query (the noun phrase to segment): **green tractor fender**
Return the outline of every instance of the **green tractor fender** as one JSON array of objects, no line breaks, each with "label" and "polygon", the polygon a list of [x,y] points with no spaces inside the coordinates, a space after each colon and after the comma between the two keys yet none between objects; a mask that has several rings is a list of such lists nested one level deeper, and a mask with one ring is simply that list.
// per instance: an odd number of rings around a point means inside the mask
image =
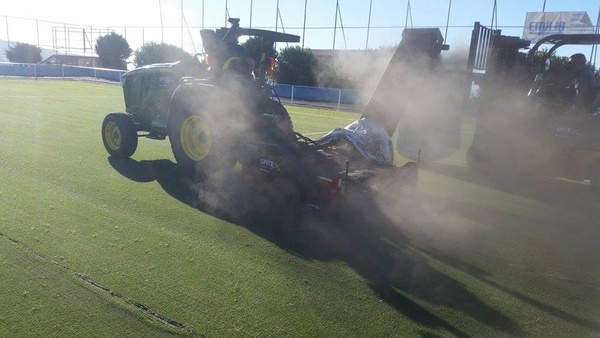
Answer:
[{"label": "green tractor fender", "polygon": [[[168,113],[169,117],[174,114],[176,114],[180,110],[182,105],[192,106],[190,105],[206,104],[210,97],[215,95],[217,88],[213,85],[206,83],[201,83],[201,81],[189,79],[190,80],[184,78],[179,86],[174,90],[169,102]],[[168,121],[172,121],[171,117]]]}]

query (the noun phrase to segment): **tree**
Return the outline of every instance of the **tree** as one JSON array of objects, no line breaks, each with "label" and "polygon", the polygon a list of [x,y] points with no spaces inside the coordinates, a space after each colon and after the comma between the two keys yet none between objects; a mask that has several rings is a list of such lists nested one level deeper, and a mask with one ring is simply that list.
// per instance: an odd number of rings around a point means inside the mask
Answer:
[{"label": "tree", "polygon": [[329,60],[329,62],[325,61],[321,61],[319,64],[319,70],[317,78],[319,87],[336,88],[355,89],[355,85],[350,79],[348,74],[344,70],[340,64],[337,60]]},{"label": "tree", "polygon": [[277,67],[274,74],[274,78],[278,83],[294,85],[317,86],[317,79],[316,75],[317,71],[318,63],[317,59],[310,49],[303,49],[297,46],[292,47],[286,47],[280,52],[277,58]]},{"label": "tree", "polygon": [[561,70],[565,70],[570,57],[566,56],[559,56],[554,53],[550,56],[550,65],[549,70],[554,71]]},{"label": "tree", "polygon": [[[242,45],[248,52],[255,62],[255,75],[257,75],[260,64],[262,54],[261,41],[261,37],[252,37],[242,44]],[[277,57],[277,51],[271,46],[266,52],[265,58],[273,57]]]},{"label": "tree", "polygon": [[110,34],[99,37],[96,41],[95,50],[99,57],[100,61],[103,67],[107,68],[127,70],[127,65],[126,60],[132,55],[132,50],[126,40],[121,35],[111,32]]},{"label": "tree", "polygon": [[137,50],[135,52],[134,63],[136,67],[157,63],[162,63],[179,61],[191,59],[191,55],[182,49],[176,46],[164,43],[149,42],[145,44]]},{"label": "tree", "polygon": [[41,48],[30,44],[17,42],[14,47],[9,46],[5,51],[5,55],[10,62],[27,63],[38,63],[42,61]]}]

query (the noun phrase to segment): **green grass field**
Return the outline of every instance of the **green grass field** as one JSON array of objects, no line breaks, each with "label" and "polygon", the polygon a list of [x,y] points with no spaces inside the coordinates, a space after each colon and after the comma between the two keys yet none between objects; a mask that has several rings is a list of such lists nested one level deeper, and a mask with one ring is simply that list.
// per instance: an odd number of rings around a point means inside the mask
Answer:
[{"label": "green grass field", "polygon": [[[416,336],[600,336],[600,209],[585,185],[539,177],[519,186],[497,188],[467,176],[463,157],[474,127],[465,124],[463,149],[450,158],[420,170],[417,190],[410,198],[399,200],[397,196],[379,196],[376,221],[384,219],[393,224],[397,236],[373,239],[368,216],[359,230],[345,231],[344,224],[324,224],[294,238],[268,217],[236,217],[227,203],[243,208],[234,196],[210,196],[214,191],[188,185],[178,174],[168,141],[141,139],[137,151],[129,161],[110,160],[100,137],[101,122],[107,113],[124,110],[121,88],[117,85],[72,81],[0,79],[0,206],[0,336],[143,336],[147,337],[177,335],[289,337],[294,336],[345,337]],[[296,129],[313,137],[357,119],[357,114],[288,106]],[[374,268],[388,261],[395,283],[379,284]]]}]

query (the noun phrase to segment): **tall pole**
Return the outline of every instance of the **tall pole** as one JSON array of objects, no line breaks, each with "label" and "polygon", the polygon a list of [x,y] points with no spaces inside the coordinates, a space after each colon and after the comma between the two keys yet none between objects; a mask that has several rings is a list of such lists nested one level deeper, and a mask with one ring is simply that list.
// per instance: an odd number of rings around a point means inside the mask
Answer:
[{"label": "tall pole", "polygon": [[249,28],[252,28],[252,16],[253,12],[252,14],[253,8],[253,0],[251,0],[250,3],[250,13]]},{"label": "tall pole", "polygon": [[181,49],[183,49],[183,35],[184,29],[183,31],[184,19],[183,4],[183,0],[181,0],[181,5],[180,22],[181,45]]},{"label": "tall pole", "polygon": [[225,18],[224,23],[225,27],[227,27],[228,11],[228,1],[226,0],[225,3]]},{"label": "tall pole", "polygon": [[304,13],[303,29],[302,34],[302,49],[304,49],[305,35],[306,26],[307,8],[307,0],[305,0]]},{"label": "tall pole", "polygon": [[204,3],[205,5],[204,0],[202,0],[202,20],[201,20],[202,22],[201,23],[202,27],[200,28],[204,29],[204,10],[205,8]]},{"label": "tall pole", "polygon": [[543,5],[542,12],[545,12],[546,2],[546,0],[544,0]]},{"label": "tall pole", "polygon": [[276,19],[275,30],[276,32],[278,31],[278,27],[279,11],[279,0],[277,0],[276,9]]},{"label": "tall pole", "polygon": [[5,16],[6,25],[6,29],[7,43],[10,48],[9,28],[8,16]]},{"label": "tall pole", "polygon": [[163,25],[162,10],[161,1],[159,0],[159,12],[160,16],[161,30],[161,43],[164,43],[164,36]]},{"label": "tall pole", "polygon": [[37,43],[37,47],[40,48],[39,31],[39,22],[40,21],[36,20],[36,29]]},{"label": "tall pole", "polygon": [[[494,0],[493,10],[491,22],[491,26],[489,26],[493,29],[494,28],[494,24],[495,20],[497,17],[497,2],[498,1]],[[496,21],[496,30],[497,28],[497,19]]]},{"label": "tall pole", "polygon": [[410,0],[408,0],[407,4],[406,17],[405,24],[404,28],[407,28],[408,21],[410,15],[411,29],[412,27],[412,13],[411,9]]},{"label": "tall pole", "polygon": [[369,37],[370,31],[371,18],[372,10],[372,0],[370,1],[369,10],[368,22],[367,33],[365,49],[366,51],[368,48]]},{"label": "tall pole", "polygon": [[[64,28],[64,32],[65,48],[65,54],[68,54],[68,31],[66,23],[63,24]],[[108,32],[107,33],[108,35]]]},{"label": "tall pole", "polygon": [[335,16],[334,27],[333,44],[333,48],[331,49],[335,50],[336,35],[337,25],[338,12],[339,4],[339,0],[336,0],[336,7]]},{"label": "tall pole", "polygon": [[452,0],[449,0],[449,4],[447,17],[447,21],[445,30],[444,41],[447,41],[447,35],[449,23],[450,13],[451,12]]},{"label": "tall pole", "polygon": [[[590,62],[595,66],[597,55],[598,46],[594,44],[595,45],[592,45],[591,53],[589,61]],[[600,9],[599,7],[595,29],[595,34],[598,34],[600,31]]]},{"label": "tall pole", "polygon": [[[276,7],[276,17],[275,30],[277,33],[278,29],[279,11],[279,0],[277,0]],[[277,42],[274,42],[273,47],[276,51],[277,47]]]}]

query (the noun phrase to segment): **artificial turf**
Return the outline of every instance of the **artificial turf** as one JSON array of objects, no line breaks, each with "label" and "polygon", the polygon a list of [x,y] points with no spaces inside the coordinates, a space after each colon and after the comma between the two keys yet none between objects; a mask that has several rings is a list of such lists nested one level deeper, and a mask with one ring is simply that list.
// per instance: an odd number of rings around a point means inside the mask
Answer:
[{"label": "artificial turf", "polygon": [[[464,147],[469,145],[466,135],[462,151],[449,160],[421,169],[416,191],[409,196],[383,195],[376,198],[377,205],[347,229],[345,224],[325,224],[312,220],[306,230],[287,231],[279,218],[246,209],[255,204],[237,196],[239,181],[235,176],[223,187],[205,187],[189,181],[179,173],[167,142],[141,138],[137,151],[129,161],[109,158],[101,143],[100,126],[106,113],[125,110],[119,85],[73,81],[0,79],[0,206],[0,246],[1,258],[0,335],[59,336],[149,336],[176,334],[219,336],[415,336],[478,335],[590,336],[600,334],[599,213],[587,186],[542,178],[518,186],[496,187],[470,177],[464,169]],[[357,114],[304,107],[288,107],[296,130],[315,137],[335,127],[349,124]],[[384,219],[396,232],[380,238],[373,230]],[[179,330],[152,318],[152,312],[184,327]],[[385,281],[380,278],[382,265],[388,268]],[[253,195],[254,200],[269,198]]]}]

